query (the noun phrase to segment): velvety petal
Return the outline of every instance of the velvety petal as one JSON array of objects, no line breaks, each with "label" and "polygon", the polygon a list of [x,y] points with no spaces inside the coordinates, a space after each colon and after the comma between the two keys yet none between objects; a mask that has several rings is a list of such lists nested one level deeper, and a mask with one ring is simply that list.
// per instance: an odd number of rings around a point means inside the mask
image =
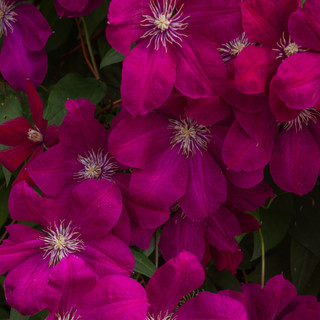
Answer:
[{"label": "velvety petal", "polygon": [[28,226],[17,224],[6,226],[6,228],[9,234],[9,238],[3,242],[0,248],[0,274],[3,274],[14,267],[19,263],[29,257],[40,252],[40,248],[44,243],[38,238],[43,234],[39,231],[35,230]]},{"label": "velvety petal", "polygon": [[31,144],[31,142],[28,138],[28,131],[29,129],[33,129],[30,123],[23,117],[20,117],[7,121],[0,125],[0,144],[2,144],[8,146],[15,146],[21,144],[28,143],[26,144]]},{"label": "velvety petal", "polygon": [[188,99],[188,104],[186,109],[185,116],[195,119],[199,124],[206,126],[212,125],[226,118],[230,114],[231,110],[230,106],[218,97],[214,98],[192,99]]},{"label": "velvety petal", "polygon": [[4,285],[6,298],[8,304],[17,310],[23,315],[33,315],[46,308],[47,306],[44,300],[44,298],[48,299],[48,295],[52,296],[51,303],[57,304],[60,297],[59,293],[53,288],[48,285],[48,281],[51,271],[47,264],[47,261],[42,259],[42,255],[41,253],[35,254],[26,259],[10,271],[6,277]]},{"label": "velvety petal", "polygon": [[258,43],[270,48],[273,48],[282,36],[283,31],[282,20],[276,5],[274,1],[247,0],[241,4],[241,7],[243,18],[242,20],[244,29],[248,38],[251,42]]},{"label": "velvety petal", "polygon": [[27,49],[31,51],[39,51],[44,48],[49,37],[53,33],[47,21],[37,8],[33,5],[25,3],[15,7],[14,12],[19,16],[16,23],[22,33],[23,42]]},{"label": "velvety petal", "polygon": [[109,151],[118,161],[126,165],[138,168],[144,168],[152,159],[157,157],[168,148],[170,141],[170,131],[167,129],[169,122],[167,118],[156,113],[150,113],[149,115],[133,117],[130,116],[123,119],[114,127],[109,136]]},{"label": "velvety petal", "polygon": [[117,223],[113,228],[111,232],[113,234],[129,246],[130,244],[131,231],[130,226],[130,219],[126,209],[123,207],[121,214]]},{"label": "velvety petal", "polygon": [[238,270],[237,270],[239,266],[243,259],[243,254],[241,250],[230,252],[232,251],[220,251],[214,247],[212,247],[211,250],[213,260],[217,269],[217,270],[221,271],[225,269],[228,270],[234,275],[236,274]]},{"label": "velvety petal", "polygon": [[261,291],[256,294],[255,299],[255,304],[256,304],[259,316],[259,319],[264,320],[273,319],[297,296],[297,292],[293,284],[288,281],[284,279],[282,275],[277,275],[269,280]]},{"label": "velvety petal", "polygon": [[0,151],[0,163],[4,166],[10,171],[13,172],[18,169],[18,168],[30,155],[37,147],[37,145],[31,142],[29,143],[19,144],[19,145],[3,150]]},{"label": "velvety petal", "polygon": [[61,144],[58,144],[37,157],[37,158],[33,160],[28,169],[30,175],[37,185],[46,195],[51,196],[57,196],[62,189],[62,188],[75,183],[73,176],[73,174],[79,166],[79,164],[74,154],[70,153],[61,146]]},{"label": "velvety petal", "polygon": [[137,227],[134,223],[132,219],[131,222],[131,238],[130,245],[136,246],[142,249],[147,250],[150,246],[150,245],[153,235],[157,229],[143,229],[138,226]]},{"label": "velvety petal", "polygon": [[194,222],[184,215],[180,209],[178,212],[174,214],[165,226],[163,227],[160,240],[159,245],[160,250],[163,257],[166,261],[178,255],[181,251],[185,250],[193,253],[198,259],[200,262],[202,259],[204,254],[206,243],[205,239],[206,229],[204,223]]},{"label": "velvety petal", "polygon": [[59,129],[61,128],[56,125],[52,125],[47,128],[46,133],[44,139],[44,144],[49,148],[55,145],[59,142]]},{"label": "velvety petal", "polygon": [[34,125],[40,130],[40,132],[44,133],[47,127],[47,125],[48,121],[43,118],[43,110],[44,108],[43,103],[38,93],[31,80],[27,80],[27,90],[28,100],[31,112]]},{"label": "velvety petal", "polygon": [[143,115],[154,109],[159,108],[166,100],[169,96],[173,88],[176,77],[176,58],[170,49],[166,53],[164,49],[154,51],[153,47],[147,48],[147,39],[135,46],[123,63],[121,89],[121,93],[123,106],[133,115],[139,114]]},{"label": "velvety petal", "polygon": [[178,303],[183,296],[200,287],[203,282],[205,277],[203,268],[194,255],[186,251],[182,251],[176,258],[171,259],[158,269],[156,271],[148,283],[146,289],[148,299],[151,305],[148,312],[155,317],[159,314],[170,314],[176,307]]},{"label": "velvety petal", "polygon": [[242,32],[240,4],[238,0],[215,0],[217,1],[203,0],[200,2],[197,0],[188,0],[182,10],[189,18],[186,20],[189,24],[186,33],[190,30],[192,34],[197,33],[219,44],[228,42],[239,36]]},{"label": "velvety petal", "polygon": [[230,168],[238,172],[243,170],[248,172],[257,170],[267,165],[271,157],[273,146],[273,141],[276,129],[265,132],[263,137],[259,140],[250,137],[240,126],[236,120],[231,127],[224,142],[223,149],[223,158],[227,168]]},{"label": "velvety petal", "polygon": [[15,28],[13,34],[7,37],[4,37],[0,55],[0,71],[5,79],[13,87],[18,90],[26,91],[26,79],[30,79],[33,83],[35,87],[38,87],[44,79],[47,71],[47,55],[45,49],[37,51],[29,51],[24,45],[24,40],[23,35],[19,29],[20,28]]},{"label": "velvety petal", "polygon": [[309,305],[304,305],[300,306],[295,310],[294,311],[287,314],[283,317],[283,320],[299,320],[303,318],[303,319],[308,320],[316,320],[319,318],[320,310],[320,304],[318,303],[317,305],[307,306]]},{"label": "velvety petal", "polygon": [[177,76],[175,86],[181,93],[191,98],[215,97],[218,94],[223,94],[226,89],[226,82],[227,78],[226,69],[222,59],[216,48],[215,44],[207,39],[196,34],[190,34],[190,37],[183,39],[182,48],[175,46],[175,50],[177,58]]},{"label": "velvety petal", "polygon": [[179,201],[181,207],[185,214],[191,219],[195,221],[200,221],[206,218],[210,214],[216,211],[226,200],[226,181],[221,169],[208,152],[204,151],[202,155],[198,152],[188,160],[189,168],[189,176],[186,193],[183,196]]},{"label": "velvety petal", "polygon": [[320,167],[320,153],[319,146],[306,126],[302,126],[302,130],[297,130],[294,126],[288,130],[284,129],[278,134],[270,164],[270,172],[276,184],[282,189],[289,192],[293,192],[299,195],[305,194],[311,191],[316,183]]},{"label": "velvety petal", "polygon": [[109,234],[104,237],[94,240],[87,239],[85,243],[85,250],[78,252],[77,256],[81,257],[84,261],[94,269],[100,278],[101,277],[111,274],[115,274],[129,276],[132,272],[134,267],[135,261],[134,257],[127,245],[119,239],[113,235]]},{"label": "velvety petal", "polygon": [[85,295],[78,303],[79,307],[79,313],[81,314],[81,318],[89,320],[93,318],[98,319],[123,320],[145,320],[146,318],[148,306],[148,302],[144,288],[143,288],[136,280],[121,276],[116,275],[112,276],[108,276],[101,279],[96,287]]},{"label": "velvety petal", "polygon": [[211,293],[212,292],[200,292],[195,298],[190,299],[186,302],[179,308],[175,314],[176,320],[208,320],[206,319],[215,320],[247,320],[247,313],[243,305],[239,302],[229,297]]},{"label": "velvety petal", "polygon": [[99,123],[99,121],[94,118],[94,114],[96,107],[89,100],[83,99],[76,100],[68,99],[65,105],[68,111],[59,130],[59,137],[63,146],[78,153],[83,150],[85,152],[101,148],[107,147],[107,132],[103,125]]},{"label": "velvety petal", "polygon": [[304,47],[319,52],[320,50],[320,13],[320,3],[316,0],[308,0],[308,2],[303,5],[303,9],[300,9],[293,13],[292,14],[289,19],[289,30],[291,35],[295,42]]},{"label": "velvety petal", "polygon": [[285,102],[288,107],[299,110],[311,107],[314,107],[320,98],[320,54],[306,52],[306,53],[295,54],[284,60],[278,69],[274,83],[274,89],[281,100]]},{"label": "velvety petal", "polygon": [[[55,7],[58,15],[60,18],[65,17],[74,17],[85,16],[95,9],[103,3],[103,0],[89,0],[84,8],[80,11],[70,11],[65,8],[59,4],[58,0],[54,0]],[[68,1],[64,0],[65,3],[69,3],[72,1]]]},{"label": "velvety petal", "polygon": [[74,188],[72,192],[72,208],[68,215],[68,218],[81,228],[81,234],[84,240],[87,238],[92,239],[96,239],[105,235],[115,226],[120,216],[122,209],[122,198],[120,190],[115,184],[103,179],[99,180],[91,179],[83,182]]},{"label": "velvety petal", "polygon": [[262,181],[264,177],[264,172],[263,174],[264,167],[263,167],[253,171],[247,172],[243,171],[237,172],[230,169],[226,170],[225,173],[226,178],[227,177],[228,181],[232,183],[234,185],[240,188],[249,188],[253,187]]},{"label": "velvety petal", "polygon": [[88,0],[57,0],[58,3],[64,8],[69,11],[76,11],[80,12],[84,9],[88,2]]},{"label": "velvety petal", "polygon": [[108,17],[109,23],[106,29],[106,36],[108,41],[114,49],[126,55],[129,54],[130,48],[132,43],[135,42],[144,34],[146,30],[139,25],[143,19],[143,15],[149,15],[151,14],[149,6],[150,0],[128,1],[118,0],[114,0],[110,3]]},{"label": "velvety petal", "polygon": [[179,119],[185,112],[185,108],[187,107],[187,102],[189,99],[175,88],[174,87],[169,97],[165,102],[157,111],[157,113],[163,114],[167,118]]},{"label": "velvety petal", "polygon": [[237,89],[244,93],[249,94],[259,94],[264,92],[267,88],[267,82],[269,81],[276,70],[279,64],[279,60],[276,59],[277,53],[269,48],[263,47],[259,47],[251,45],[243,49],[235,61],[234,65],[235,67],[235,82]]},{"label": "velvety petal", "polygon": [[178,154],[178,145],[172,149],[168,149],[156,159],[150,162],[145,169],[137,169],[133,171],[130,186],[130,192],[132,197],[136,197],[154,206],[165,207],[169,207],[175,203],[179,198],[185,194],[188,180],[188,162],[184,155]]}]

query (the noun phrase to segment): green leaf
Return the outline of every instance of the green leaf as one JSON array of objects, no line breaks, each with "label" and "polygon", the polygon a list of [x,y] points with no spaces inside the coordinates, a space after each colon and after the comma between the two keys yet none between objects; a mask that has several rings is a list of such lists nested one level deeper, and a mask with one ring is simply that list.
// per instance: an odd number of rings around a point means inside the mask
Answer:
[{"label": "green leaf", "polygon": [[11,307],[10,316],[10,320],[27,320],[31,317],[29,316],[25,316],[21,315],[18,311],[12,308]]},{"label": "green leaf", "polygon": [[3,166],[2,165],[2,169],[4,177],[6,182],[6,186],[8,186],[10,182],[12,174],[12,173]]},{"label": "green leaf", "polygon": [[22,109],[20,101],[15,95],[8,95],[0,105],[0,124],[1,124],[9,120],[14,119],[20,116],[22,116]]},{"label": "green leaf", "polygon": [[102,59],[100,66],[100,69],[113,64],[118,63],[123,61],[125,57],[126,56],[122,54],[111,48],[105,55]]},{"label": "green leaf", "polygon": [[150,278],[151,278],[156,269],[155,265],[142,253],[135,250],[131,248],[131,250],[135,258],[135,264],[134,271],[138,273],[142,274]]},{"label": "green leaf", "polygon": [[[275,199],[271,204],[270,208],[266,209],[260,209],[260,220],[262,224],[261,229],[264,240],[265,250],[266,252],[278,245],[284,238],[288,232],[291,221],[294,214],[294,209],[292,195],[290,194],[283,194]],[[261,247],[259,235],[257,231],[254,234],[254,249],[253,254],[251,260],[255,260],[261,256]]]},{"label": "green leaf", "polygon": [[85,78],[78,74],[69,73],[53,86],[48,99],[48,106],[45,111],[44,117],[49,121],[49,124],[55,124],[60,125],[64,118],[67,111],[65,107],[65,102],[69,99],[77,99],[84,98],[90,100],[93,104],[97,104],[105,97],[106,93],[106,87],[104,83],[100,82],[93,78]]},{"label": "green leaf", "polygon": [[7,220],[9,215],[8,202],[10,192],[10,188],[5,188],[0,191],[0,228],[5,224]]},{"label": "green leaf", "polygon": [[43,310],[38,313],[30,317],[30,320],[42,320],[46,319],[49,314],[49,311],[45,310]]},{"label": "green leaf", "polygon": [[304,289],[312,275],[313,272],[320,261],[320,258],[316,256],[309,250],[302,245],[293,239],[292,238],[291,245],[291,254],[290,258],[292,282],[296,286],[298,293],[302,293]]}]

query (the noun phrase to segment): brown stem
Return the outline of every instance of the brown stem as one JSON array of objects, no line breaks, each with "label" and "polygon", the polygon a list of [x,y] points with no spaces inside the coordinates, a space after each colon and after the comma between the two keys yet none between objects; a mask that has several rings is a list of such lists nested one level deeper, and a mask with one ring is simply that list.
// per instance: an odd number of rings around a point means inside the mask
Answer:
[{"label": "brown stem", "polygon": [[[7,235],[8,233],[6,229],[5,231],[1,237],[0,240],[0,244],[1,244]],[[14,220],[9,224],[11,225],[17,222],[15,221],[17,220]]]},{"label": "brown stem", "polygon": [[118,99],[120,100],[117,100],[109,104],[105,107],[100,110],[97,114],[98,115],[102,114],[103,112],[107,110],[116,105],[120,104],[122,101],[122,99]]}]

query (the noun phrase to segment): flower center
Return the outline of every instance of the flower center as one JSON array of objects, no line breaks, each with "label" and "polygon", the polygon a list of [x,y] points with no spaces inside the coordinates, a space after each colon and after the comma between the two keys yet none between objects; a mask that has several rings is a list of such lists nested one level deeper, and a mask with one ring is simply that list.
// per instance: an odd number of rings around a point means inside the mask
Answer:
[{"label": "flower center", "polygon": [[170,123],[167,129],[172,129],[174,132],[172,136],[170,144],[174,147],[178,144],[180,145],[179,152],[181,152],[188,158],[191,152],[192,157],[198,150],[201,154],[201,149],[207,150],[207,147],[210,142],[210,129],[204,126],[200,125],[193,119],[187,117],[187,118],[179,120],[169,119]]},{"label": "flower center", "polygon": [[58,313],[55,314],[55,318],[58,320],[77,320],[81,318],[81,316],[79,315],[77,315],[77,310],[73,311],[72,309],[73,309],[72,307],[71,310],[68,312],[64,313],[61,315]]},{"label": "flower center", "polygon": [[12,11],[15,5],[15,3],[10,4],[6,4],[5,0],[0,0],[0,39],[3,35],[7,36],[7,28],[9,28],[12,34],[13,28],[12,23],[13,25],[16,21],[15,16],[17,16],[17,14],[13,11]]},{"label": "flower center", "polygon": [[294,120],[288,121],[288,122],[284,124],[284,129],[287,131],[291,129],[294,125],[296,132],[301,131],[303,127],[303,125],[307,126],[309,125],[309,121],[311,121],[315,124],[320,116],[320,112],[316,109],[314,108],[310,108],[308,109],[302,110],[298,116]]},{"label": "flower center", "polygon": [[187,29],[188,23],[183,22],[190,16],[183,17],[182,9],[184,5],[183,3],[180,8],[176,8],[176,4],[177,0],[163,0],[162,4],[160,4],[160,0],[150,0],[149,8],[150,6],[151,15],[143,15],[143,19],[140,24],[140,25],[149,29],[140,37],[143,38],[151,37],[147,46],[148,48],[154,40],[154,49],[158,50],[161,43],[167,52],[167,42],[171,44],[175,43],[181,47],[182,37],[186,37],[186,35],[180,31]]},{"label": "flower center", "polygon": [[251,44],[243,31],[242,35],[227,43],[222,45],[222,48],[217,48],[220,53],[225,63],[232,59],[233,58],[239,55],[242,50],[246,47],[250,45],[254,45],[253,44],[252,42]]},{"label": "flower center", "polygon": [[303,49],[296,43],[291,41],[291,36],[289,35],[288,41],[286,38],[284,33],[283,33],[282,37],[278,43],[277,42],[278,48],[274,48],[273,50],[278,52],[279,53],[277,57],[277,59],[281,59],[289,57],[294,54],[298,53],[299,52],[304,52],[308,50]]},{"label": "flower center", "polygon": [[28,132],[28,139],[33,142],[43,142],[43,135],[38,131],[33,129],[29,129]]},{"label": "flower center", "polygon": [[65,227],[64,221],[60,221],[60,226],[55,225],[54,228],[48,227],[46,232],[46,236],[39,238],[43,240],[45,245],[41,248],[44,252],[43,259],[49,257],[49,266],[56,265],[65,257],[66,257],[70,254],[84,250],[83,242],[80,238],[80,233],[76,229],[71,227],[72,221]]},{"label": "flower center", "polygon": [[116,164],[112,159],[112,157],[108,157],[108,153],[105,154],[103,149],[99,149],[96,153],[92,150],[88,152],[85,156],[79,155],[77,160],[84,166],[80,171],[74,173],[74,179],[79,181],[83,181],[89,179],[105,179],[112,182],[113,181],[111,177],[115,173],[118,168]]},{"label": "flower center", "polygon": [[175,320],[175,316],[174,318],[173,314],[168,314],[168,312],[164,312],[166,313],[161,313],[159,314],[155,317],[154,315],[148,314],[146,320]]}]

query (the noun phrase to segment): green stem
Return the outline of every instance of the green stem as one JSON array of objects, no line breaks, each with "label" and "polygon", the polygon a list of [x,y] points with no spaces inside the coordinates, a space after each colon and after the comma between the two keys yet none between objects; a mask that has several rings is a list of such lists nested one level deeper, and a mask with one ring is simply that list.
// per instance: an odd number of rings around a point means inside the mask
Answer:
[{"label": "green stem", "polygon": [[261,228],[259,230],[259,234],[261,246],[261,257],[262,261],[261,272],[261,285],[262,289],[264,287],[265,279],[265,250],[264,241],[262,233]]},{"label": "green stem", "polygon": [[90,56],[91,62],[97,76],[97,79],[101,79],[100,78],[98,70],[94,56],[91,44],[90,39],[88,32],[87,26],[84,18],[82,17],[80,17],[80,19],[83,25],[84,33],[88,50]]}]

